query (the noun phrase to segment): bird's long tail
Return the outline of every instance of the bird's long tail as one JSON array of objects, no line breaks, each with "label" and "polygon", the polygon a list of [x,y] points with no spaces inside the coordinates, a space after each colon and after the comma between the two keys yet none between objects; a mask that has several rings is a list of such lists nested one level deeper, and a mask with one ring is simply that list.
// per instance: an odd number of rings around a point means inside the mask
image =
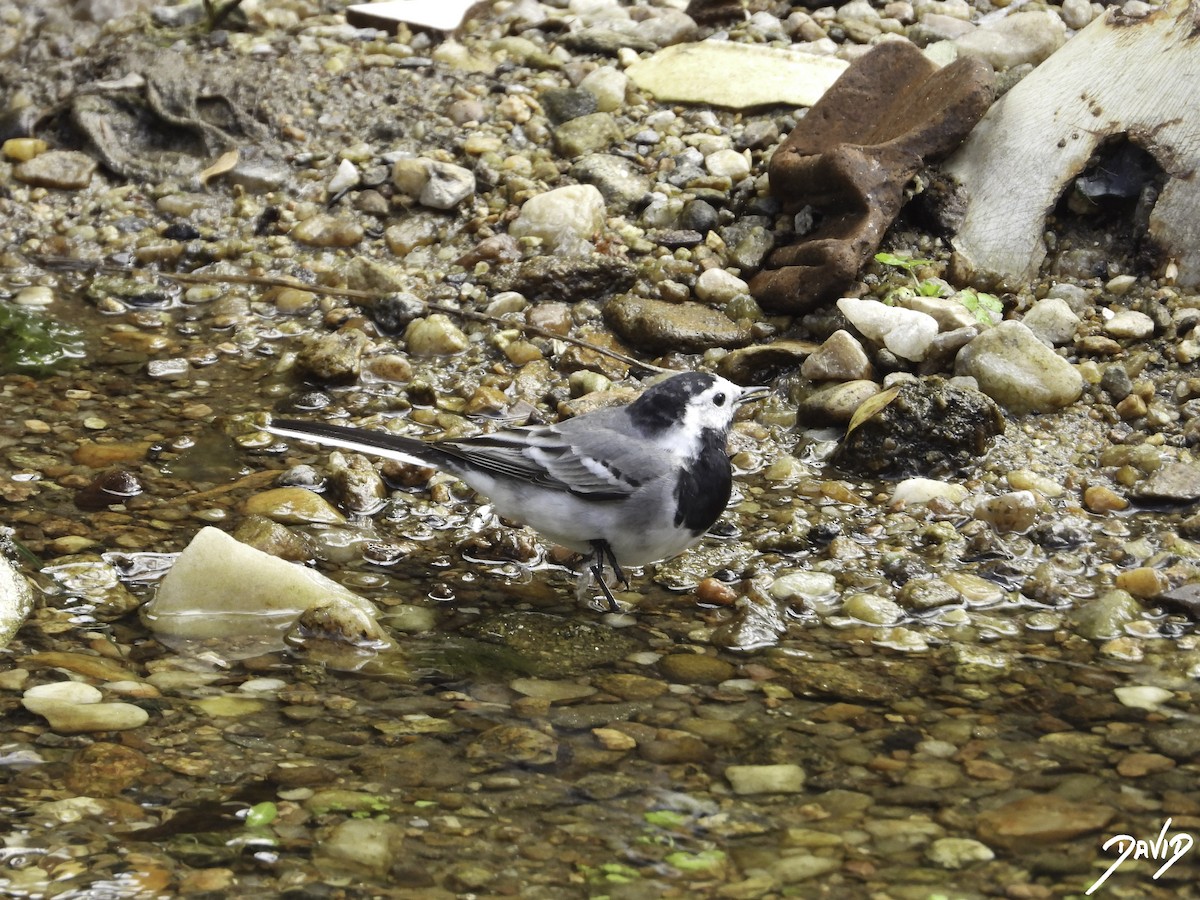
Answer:
[{"label": "bird's long tail", "polygon": [[440,467],[445,465],[442,452],[428,443],[414,439],[388,433],[299,420],[277,419],[263,430],[281,437],[301,439],[323,445],[372,454],[412,465]]}]

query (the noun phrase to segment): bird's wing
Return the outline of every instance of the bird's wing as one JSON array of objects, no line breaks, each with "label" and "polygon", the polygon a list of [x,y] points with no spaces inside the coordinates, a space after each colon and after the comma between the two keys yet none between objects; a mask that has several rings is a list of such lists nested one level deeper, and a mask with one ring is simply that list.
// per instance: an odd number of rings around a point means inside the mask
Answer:
[{"label": "bird's wing", "polygon": [[[596,439],[601,434],[612,434],[602,427],[589,429],[587,441],[556,426],[530,426],[457,441],[436,441],[433,445],[464,467],[483,471],[494,476],[516,479],[600,501],[623,499],[631,495],[642,484],[642,479],[620,469],[603,450],[603,442]],[[621,450],[620,437],[614,434],[611,441]]]}]

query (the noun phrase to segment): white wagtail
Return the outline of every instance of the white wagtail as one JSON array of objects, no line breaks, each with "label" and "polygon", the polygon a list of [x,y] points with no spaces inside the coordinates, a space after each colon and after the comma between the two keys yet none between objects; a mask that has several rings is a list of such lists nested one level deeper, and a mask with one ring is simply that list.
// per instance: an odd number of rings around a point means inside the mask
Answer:
[{"label": "white wagtail", "polygon": [[265,430],[280,436],[300,439],[447,471],[490,500],[498,515],[527,524],[554,542],[592,558],[590,569],[604,593],[610,609],[618,608],[602,575],[607,561],[621,585],[630,586],[622,565],[639,566],[676,556],[698,541],[724,511],[731,495],[732,475],[726,444],[737,404],[766,395],[766,387],[744,388],[716,375],[688,372],[659,381],[629,405],[598,410],[551,425],[516,427],[466,439],[425,441],[383,432],[287,419],[276,420]]}]

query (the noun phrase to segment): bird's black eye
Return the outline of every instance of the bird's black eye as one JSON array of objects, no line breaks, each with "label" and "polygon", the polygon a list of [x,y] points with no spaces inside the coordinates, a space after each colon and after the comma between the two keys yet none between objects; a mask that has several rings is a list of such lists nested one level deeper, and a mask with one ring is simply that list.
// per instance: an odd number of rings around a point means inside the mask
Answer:
[{"label": "bird's black eye", "polygon": [[714,396],[713,401],[715,405],[719,407],[724,405],[726,401],[726,395],[723,393],[719,393]]}]

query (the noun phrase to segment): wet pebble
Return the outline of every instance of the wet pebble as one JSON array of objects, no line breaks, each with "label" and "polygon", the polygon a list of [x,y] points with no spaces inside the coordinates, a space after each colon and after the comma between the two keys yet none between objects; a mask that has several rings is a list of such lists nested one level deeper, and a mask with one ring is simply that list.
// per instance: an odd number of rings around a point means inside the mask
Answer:
[{"label": "wet pebble", "polygon": [[299,243],[314,247],[327,248],[344,248],[353,246],[361,242],[365,235],[364,227],[356,221],[344,217],[324,214],[319,214],[295,224],[290,233],[291,237]]},{"label": "wet pebble", "polygon": [[1055,346],[1066,344],[1073,340],[1081,321],[1066,301],[1058,297],[1047,297],[1034,304],[1021,320],[1037,337]]},{"label": "wet pebble", "polygon": [[418,196],[418,200],[423,206],[440,210],[452,210],[476,193],[476,176],[469,170],[461,166],[442,162],[433,162],[429,167],[427,179]]},{"label": "wet pebble", "polygon": [[284,524],[345,524],[345,516],[317,493],[300,487],[281,487],[255,493],[242,504],[243,514],[261,516],[267,519]]},{"label": "wet pebble", "polygon": [[946,838],[934,839],[926,850],[926,858],[933,864],[945,869],[957,870],[979,862],[994,860],[995,854],[985,843],[969,838]]},{"label": "wet pebble", "polygon": [[998,845],[1010,850],[1027,850],[1035,847],[1060,843],[1088,833],[1100,831],[1115,817],[1116,811],[1108,806],[1066,799],[1053,794],[1025,796],[979,814],[976,831],[986,845]]},{"label": "wet pebble", "polygon": [[1104,333],[1110,337],[1120,340],[1143,340],[1153,335],[1155,327],[1153,319],[1144,313],[1133,310],[1120,310],[1104,323]]},{"label": "wet pebble", "polygon": [[1077,634],[1091,640],[1104,640],[1122,634],[1125,625],[1139,617],[1142,606],[1125,590],[1111,590],[1096,598],[1087,601],[1072,611],[1070,618]]},{"label": "wet pebble", "polygon": [[1027,64],[1038,65],[1066,42],[1066,28],[1057,12],[1048,10],[1019,11],[1003,18],[989,21],[965,35],[954,40],[958,53],[983,58],[999,71]]},{"label": "wet pebble", "polygon": [[19,163],[13,170],[13,176],[18,180],[34,186],[62,190],[82,190],[88,186],[98,166],[97,162],[85,153],[71,150],[51,150]]},{"label": "wet pebble", "polygon": [[984,331],[959,352],[955,366],[955,373],[975,378],[980,390],[1013,413],[1049,412],[1075,402],[1082,393],[1083,384],[1082,377],[1076,368],[1045,346],[1027,326],[1012,320],[1008,320]]},{"label": "wet pebble", "polygon": [[695,292],[697,298],[703,302],[713,305],[719,305],[728,303],[740,295],[748,294],[748,284],[740,278],[722,269],[712,268],[702,272],[696,281]]},{"label": "wet pebble", "polygon": [[873,370],[868,356],[861,343],[847,331],[839,329],[823,342],[820,347],[806,358],[801,367],[801,374],[806,378],[817,381],[827,380],[843,382],[872,379]]},{"label": "wet pebble", "polygon": [[880,393],[881,387],[872,380],[859,379],[825,385],[812,392],[802,400],[798,408],[802,421],[812,425],[849,423],[860,406],[868,400]]},{"label": "wet pebble", "polygon": [[146,710],[132,704],[120,702],[102,702],[103,696],[99,690],[89,685],[73,682],[59,682],[30,687],[22,696],[22,704],[26,709],[47,719],[51,729],[61,734],[85,733],[128,730],[139,727],[148,721],[149,715]]},{"label": "wet pebble", "polygon": [[671,303],[624,294],[605,305],[605,316],[612,328],[622,337],[634,345],[651,349],[672,349],[682,352],[697,352],[716,347],[731,347],[743,345],[750,339],[750,331],[745,325],[734,322],[722,312],[697,303]]},{"label": "wet pebble", "polygon": [[973,517],[989,524],[998,531],[1004,533],[1022,532],[1028,530],[1036,520],[1038,512],[1037,497],[1030,491],[1015,491],[992,497],[985,497],[972,504]]},{"label": "wet pebble", "polygon": [[717,684],[734,676],[735,668],[729,663],[712,655],[689,653],[677,653],[664,656],[659,662],[659,669],[668,680],[685,684]]},{"label": "wet pebble", "polygon": [[772,793],[794,794],[803,792],[807,773],[797,764],[769,764],[767,765],[734,765],[726,767],[725,775],[734,793],[740,795],[748,795]]},{"label": "wet pebble", "polygon": [[403,852],[405,839],[404,829],[401,825],[377,818],[348,819],[337,824],[322,838],[314,849],[313,854],[322,864],[336,868],[350,867],[352,871],[379,877],[386,876]]},{"label": "wet pebble", "polygon": [[361,369],[362,356],[370,340],[361,330],[353,329],[347,331],[320,334],[304,342],[296,358],[296,367],[303,374],[319,382],[328,383],[339,383],[357,380]]},{"label": "wet pebble", "polygon": [[499,725],[485,731],[469,744],[466,750],[467,759],[491,768],[513,764],[532,765],[545,765],[553,763],[557,758],[559,746],[555,738],[539,730],[519,725]]},{"label": "wet pebble", "polygon": [[467,349],[469,341],[464,332],[447,316],[441,313],[436,313],[429,316],[415,319],[406,327],[404,338],[409,352],[415,356],[442,356],[460,353]]},{"label": "wet pebble", "polygon": [[606,210],[604,198],[599,189],[590,183],[557,188],[532,197],[523,204],[517,217],[509,226],[509,234],[517,238],[526,237],[539,238],[547,249],[568,248],[590,239],[603,227]]}]

